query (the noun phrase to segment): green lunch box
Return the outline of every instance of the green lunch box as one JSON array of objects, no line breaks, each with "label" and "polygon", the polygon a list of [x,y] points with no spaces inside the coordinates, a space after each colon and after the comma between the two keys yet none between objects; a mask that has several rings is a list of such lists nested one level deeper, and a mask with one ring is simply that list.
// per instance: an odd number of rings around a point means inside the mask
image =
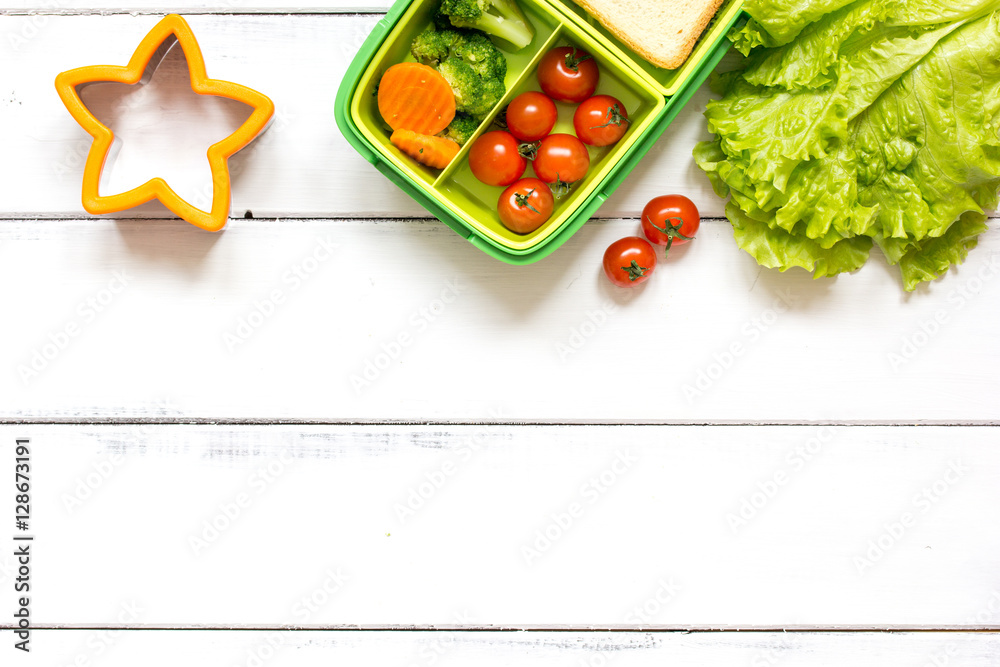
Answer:
[{"label": "green lunch box", "polygon": [[[554,251],[584,224],[628,175],[730,48],[725,35],[741,14],[742,0],[726,0],[684,65],[676,70],[659,69],[643,60],[570,0],[517,0],[535,29],[533,43],[516,53],[501,45],[508,62],[505,95],[448,167],[438,171],[415,162],[389,142],[390,131],[378,112],[376,87],[384,71],[398,62],[414,60],[409,52],[411,41],[429,25],[439,0],[398,0],[373,30],[350,65],[338,91],[335,111],[337,123],[347,140],[365,158],[436,217],[486,253],[511,264],[532,263]],[[493,117],[518,94],[539,88],[535,71],[539,59],[551,48],[567,45],[578,47],[593,55],[602,73],[596,94],[610,94],[621,101],[629,113],[630,127],[620,142],[608,147],[590,147],[591,166],[587,176],[556,204],[551,218],[534,232],[520,235],[503,227],[495,210],[503,188],[488,186],[476,180],[468,165],[467,152],[478,136],[489,130]],[[557,103],[559,119],[553,131],[574,134],[572,120],[575,105]],[[526,177],[533,175],[529,166]]]}]

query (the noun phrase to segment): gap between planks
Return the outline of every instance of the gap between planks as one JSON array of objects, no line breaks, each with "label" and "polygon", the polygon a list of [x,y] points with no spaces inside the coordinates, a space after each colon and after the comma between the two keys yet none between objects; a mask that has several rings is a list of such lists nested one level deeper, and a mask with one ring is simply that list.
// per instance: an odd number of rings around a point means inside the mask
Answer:
[{"label": "gap between planks", "polygon": [[[396,216],[392,217],[365,215],[347,217],[341,216],[295,216],[255,216],[251,218],[240,216],[229,217],[229,222],[243,224],[255,223],[320,222],[341,221],[391,223],[425,222],[429,223],[440,222],[437,218],[424,215],[409,217]],[[66,221],[92,223],[113,221],[125,223],[162,222],[184,222],[179,218],[171,216],[117,217],[113,215],[103,216],[88,216],[80,211],[75,213],[62,213],[21,215],[0,213],[0,222],[37,222]],[[625,222],[634,223],[639,221],[639,217],[605,216],[595,216],[588,219],[589,223]],[[727,223],[728,219],[724,217],[703,217],[701,223]]]},{"label": "gap between planks", "polygon": [[992,420],[941,421],[935,420],[897,421],[870,420],[789,421],[766,421],[752,422],[733,420],[701,421],[566,421],[463,421],[435,420],[431,421],[393,420],[374,421],[368,420],[247,419],[227,418],[182,417],[178,418],[50,418],[0,419],[0,426],[118,426],[139,425],[162,426],[311,426],[360,427],[412,426],[417,427],[455,427],[478,426],[519,427],[694,427],[892,427],[937,427],[976,428],[1000,426],[1000,421]]},{"label": "gap between planks", "polygon": [[[305,216],[299,214],[291,216],[256,216],[249,218],[238,216],[228,218],[230,224],[303,222],[325,223],[336,221],[391,223],[432,223],[440,221],[436,218],[423,215],[408,217],[396,216],[390,217],[369,215],[365,216]],[[0,224],[9,223],[68,221],[88,223],[97,223],[111,221],[124,223],[159,222],[184,222],[179,218],[167,216],[162,217],[153,215],[144,217],[88,216],[82,212],[55,213],[43,215],[33,214],[20,215],[0,212]],[[589,219],[587,223],[606,223],[613,222],[634,223],[639,221],[639,217],[605,216],[594,216]],[[730,222],[724,217],[703,217],[701,223],[720,224]],[[1000,219],[1000,212],[987,212],[989,221]]]},{"label": "gap between planks", "polygon": [[[424,633],[447,632],[470,633],[566,633],[718,634],[733,633],[844,634],[884,633],[891,634],[936,633],[1000,635],[1000,629],[969,626],[912,626],[898,625],[876,626],[861,625],[856,626],[620,626],[576,625],[554,626],[529,625],[517,626],[394,625],[343,625],[321,626],[245,625],[176,625],[58,624],[41,624],[31,626],[29,630],[65,631],[116,630],[138,632],[157,631],[224,632],[295,632],[308,633],[331,632],[357,632],[374,633],[383,632]],[[0,624],[0,631],[17,629],[9,624]]]}]

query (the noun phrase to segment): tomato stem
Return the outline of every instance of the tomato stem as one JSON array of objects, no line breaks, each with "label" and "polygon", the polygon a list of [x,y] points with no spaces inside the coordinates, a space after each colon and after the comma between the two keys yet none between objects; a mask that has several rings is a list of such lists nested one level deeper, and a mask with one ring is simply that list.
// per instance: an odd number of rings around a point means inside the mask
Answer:
[{"label": "tomato stem", "polygon": [[624,115],[618,104],[614,104],[613,106],[608,108],[607,114],[608,122],[602,125],[590,127],[590,129],[599,129],[611,126],[611,125],[620,126],[625,123],[630,122]]},{"label": "tomato stem", "polygon": [[631,282],[635,282],[639,278],[643,277],[648,270],[648,267],[642,267],[638,265],[636,260],[632,260],[630,266],[619,267],[626,272]]},{"label": "tomato stem", "polygon": [[515,193],[515,204],[519,207],[526,207],[540,215],[540,211],[531,205],[528,198],[535,192],[534,188],[525,194]]},{"label": "tomato stem", "polygon": [[[652,218],[647,215],[647,219],[652,227],[666,234],[668,236],[665,251],[665,260],[676,237],[686,241],[696,238],[687,236],[681,233],[680,230],[684,223],[683,219],[678,217],[672,217],[664,219],[664,227],[660,227],[656,225]],[[670,224],[670,221],[677,221],[676,225]]]},{"label": "tomato stem", "polygon": [[580,63],[589,59],[593,59],[592,55],[586,54],[581,57],[577,57],[577,53],[581,51],[574,46],[572,51],[566,53],[564,61],[567,68],[574,72],[578,72]]},{"label": "tomato stem", "polygon": [[541,142],[521,143],[518,148],[518,152],[520,156],[530,161],[534,161],[536,159],[538,150]]},{"label": "tomato stem", "polygon": [[557,171],[557,177],[552,186],[554,198],[560,199],[570,193],[573,184],[568,182],[562,181],[559,176]]}]

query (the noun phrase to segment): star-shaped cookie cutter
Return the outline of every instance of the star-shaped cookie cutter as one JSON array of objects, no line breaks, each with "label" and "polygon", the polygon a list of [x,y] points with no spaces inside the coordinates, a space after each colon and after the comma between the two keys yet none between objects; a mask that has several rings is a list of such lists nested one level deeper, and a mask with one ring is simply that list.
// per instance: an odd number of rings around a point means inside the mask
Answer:
[{"label": "star-shaped cookie cutter", "polygon": [[[224,228],[228,220],[231,203],[231,191],[228,158],[247,146],[266,129],[274,114],[274,104],[268,97],[252,89],[235,83],[208,78],[201,50],[188,23],[181,16],[172,14],[165,17],[144,37],[126,66],[97,65],[78,68],[61,73],[56,77],[55,85],[60,97],[72,116],[94,138],[84,167],[82,202],[86,211],[93,214],[117,213],[156,199],[185,221],[208,231],[218,231]],[[252,114],[234,133],[209,147],[207,154],[213,181],[213,195],[211,211],[205,211],[184,200],[161,177],[154,178],[133,189],[118,194],[101,196],[99,190],[105,165],[120,143],[112,131],[93,115],[80,98],[80,90],[89,84],[109,82],[146,84],[171,48],[179,43],[187,61],[192,90],[198,94],[213,95],[241,102],[254,108]]]}]

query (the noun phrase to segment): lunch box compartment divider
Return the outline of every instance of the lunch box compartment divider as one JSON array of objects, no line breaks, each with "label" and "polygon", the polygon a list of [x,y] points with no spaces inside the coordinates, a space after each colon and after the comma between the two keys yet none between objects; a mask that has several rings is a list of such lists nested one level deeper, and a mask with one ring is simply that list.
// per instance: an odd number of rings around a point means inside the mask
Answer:
[{"label": "lunch box compartment divider", "polygon": [[[366,69],[362,77],[362,90],[352,115],[359,126],[379,148],[395,157],[404,166],[404,171],[431,187],[443,177],[445,173],[421,165],[404,154],[389,142],[390,129],[379,114],[377,100],[377,87],[382,74],[391,66],[400,62],[411,62],[415,60],[410,53],[410,45],[415,37],[431,23],[433,12],[440,0],[418,0],[413,2],[397,23],[396,28],[376,54],[373,61]],[[557,14],[546,15],[533,12],[529,15],[536,28],[536,34],[531,44],[515,53],[502,49],[509,65],[505,83],[508,90],[520,79],[522,70],[539,58],[550,39],[549,33],[559,28],[561,24],[560,18]],[[489,122],[485,122],[477,129],[476,136],[482,133]],[[498,109],[494,109],[488,118],[492,118]],[[500,108],[507,102],[503,101],[496,108]]]},{"label": "lunch box compartment divider", "polygon": [[[596,56],[602,73],[598,91],[618,98],[628,111],[630,119],[629,131],[620,143],[612,146],[587,148],[591,159],[590,171],[582,181],[574,185],[568,195],[556,200],[552,218],[536,230],[526,235],[515,234],[503,227],[495,213],[498,200],[503,189],[483,184],[473,175],[467,159],[468,143],[435,183],[436,189],[462,209],[483,211],[483,215],[477,221],[485,237],[502,247],[517,250],[534,248],[542,241],[557,232],[560,227],[594,190],[605,175],[616,168],[618,160],[622,158],[643,127],[652,120],[662,105],[662,100],[626,77],[626,72],[620,64],[604,59],[599,52]],[[524,92],[540,90],[536,74],[537,62],[546,51],[559,46],[576,46],[590,50],[590,45],[581,45],[565,27],[558,27],[541,51],[506,94],[505,99],[494,112],[499,113],[510,101]],[[553,133],[574,134],[573,115],[577,105],[557,102],[558,118]],[[523,177],[535,177],[530,162]],[[489,130],[492,124],[489,119],[480,132]]]},{"label": "lunch box compartment divider", "polygon": [[[479,126],[473,136],[462,148],[459,153],[445,169],[440,172],[433,185],[439,187],[446,185],[455,171],[462,165],[467,163],[467,154],[471,146],[479,136],[493,128],[493,120],[510,102],[517,94],[524,81],[532,75],[538,62],[544,54],[560,37],[562,26],[558,24],[551,33],[537,48],[531,58],[517,74],[512,79],[511,75],[510,54],[503,52],[508,58],[508,75],[505,82],[507,89],[504,96]],[[536,33],[536,42],[538,37]]]}]

